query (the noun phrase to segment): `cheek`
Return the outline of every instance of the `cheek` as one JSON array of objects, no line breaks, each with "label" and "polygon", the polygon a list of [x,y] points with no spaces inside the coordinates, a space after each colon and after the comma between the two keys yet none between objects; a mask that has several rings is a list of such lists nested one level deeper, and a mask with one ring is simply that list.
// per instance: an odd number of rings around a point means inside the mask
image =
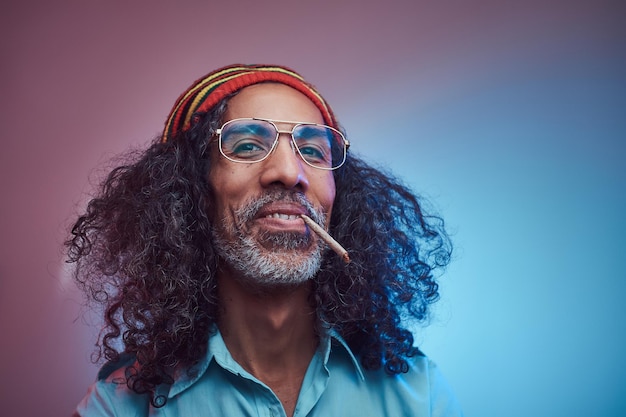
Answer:
[{"label": "cheek", "polygon": [[208,181],[211,191],[210,201],[212,220],[216,221],[223,218],[224,214],[223,214],[226,204],[227,193],[225,191],[231,187],[228,180],[231,175],[227,169],[226,169],[218,163],[214,163],[211,170],[208,175]]},{"label": "cheek", "polygon": [[214,167],[209,174],[208,181],[213,192],[212,194],[214,211],[223,215],[225,211],[236,206],[246,199],[247,194],[253,186],[253,173],[249,170],[254,167],[251,165],[238,165],[218,163]]},{"label": "cheek", "polygon": [[334,178],[335,177],[331,174],[324,177],[318,181],[319,187],[316,194],[318,195],[320,205],[327,211],[330,216],[336,193]]}]

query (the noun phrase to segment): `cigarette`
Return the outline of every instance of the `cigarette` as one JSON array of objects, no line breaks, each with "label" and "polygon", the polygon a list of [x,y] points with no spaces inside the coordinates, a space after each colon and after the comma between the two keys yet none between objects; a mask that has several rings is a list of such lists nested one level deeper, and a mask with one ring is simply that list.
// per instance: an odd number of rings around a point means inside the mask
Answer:
[{"label": "cigarette", "polygon": [[320,226],[307,216],[303,214],[299,215],[309,227],[337,254],[341,257],[346,264],[350,262],[349,254],[346,250]]}]

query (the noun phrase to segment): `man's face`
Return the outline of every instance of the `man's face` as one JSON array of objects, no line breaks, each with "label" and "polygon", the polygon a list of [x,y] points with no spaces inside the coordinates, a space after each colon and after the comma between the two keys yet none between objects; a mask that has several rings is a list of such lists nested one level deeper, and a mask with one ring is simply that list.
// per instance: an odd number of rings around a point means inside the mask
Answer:
[{"label": "man's face", "polygon": [[[306,164],[292,147],[290,135],[281,133],[276,147],[266,160],[250,164],[230,161],[221,155],[216,142],[211,153],[212,167],[208,177],[214,191],[215,203],[213,238],[217,251],[225,261],[231,272],[248,283],[263,287],[278,285],[296,285],[313,277],[320,267],[323,246],[318,237],[307,229],[299,214],[307,214],[323,225],[328,223],[335,195],[335,186],[332,172],[315,168]],[[243,89],[229,101],[224,121],[240,118],[259,118],[303,122],[324,123],[321,113],[307,97],[293,88],[278,83],[267,83],[250,86]],[[292,124],[275,123],[280,130],[291,130]]]}]

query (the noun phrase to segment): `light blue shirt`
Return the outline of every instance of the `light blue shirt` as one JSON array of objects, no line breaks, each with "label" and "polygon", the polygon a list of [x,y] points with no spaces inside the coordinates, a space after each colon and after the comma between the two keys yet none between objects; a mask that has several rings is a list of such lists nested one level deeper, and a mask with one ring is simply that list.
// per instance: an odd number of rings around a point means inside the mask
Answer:
[{"label": "light blue shirt", "polygon": [[[374,371],[363,369],[347,345],[339,335],[331,330],[327,337],[323,338],[306,372],[293,417],[359,417],[378,416],[399,417],[403,416],[420,417],[463,416],[460,408],[450,389],[435,364],[424,356],[417,356],[409,360],[409,372],[389,377],[382,369]],[[194,376],[182,371],[171,386],[161,388],[156,392],[167,397],[165,406],[158,408],[151,407],[147,395],[138,395],[128,389],[124,381],[124,369],[120,368],[91,386],[86,396],[77,407],[76,414],[85,417],[113,416],[122,417],[156,416],[163,417],[242,416],[285,417],[285,412],[278,398],[269,387],[242,368],[231,356],[219,332],[210,337],[207,355],[195,368]]]}]

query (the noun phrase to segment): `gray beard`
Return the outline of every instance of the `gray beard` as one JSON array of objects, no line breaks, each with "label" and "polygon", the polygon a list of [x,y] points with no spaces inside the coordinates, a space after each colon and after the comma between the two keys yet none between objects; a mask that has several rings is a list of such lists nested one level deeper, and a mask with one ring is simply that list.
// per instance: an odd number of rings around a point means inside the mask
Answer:
[{"label": "gray beard", "polygon": [[252,220],[263,206],[274,201],[295,201],[305,206],[310,216],[319,224],[324,225],[324,216],[316,210],[312,206],[302,195],[286,192],[271,192],[245,205],[235,212],[235,222],[224,220],[212,228],[212,237],[216,251],[229,267],[235,271],[240,280],[257,288],[269,288],[299,285],[313,278],[320,269],[325,245],[320,239],[314,241],[310,233],[305,234],[290,232],[269,233],[265,232],[255,236],[246,233],[246,223]]}]

